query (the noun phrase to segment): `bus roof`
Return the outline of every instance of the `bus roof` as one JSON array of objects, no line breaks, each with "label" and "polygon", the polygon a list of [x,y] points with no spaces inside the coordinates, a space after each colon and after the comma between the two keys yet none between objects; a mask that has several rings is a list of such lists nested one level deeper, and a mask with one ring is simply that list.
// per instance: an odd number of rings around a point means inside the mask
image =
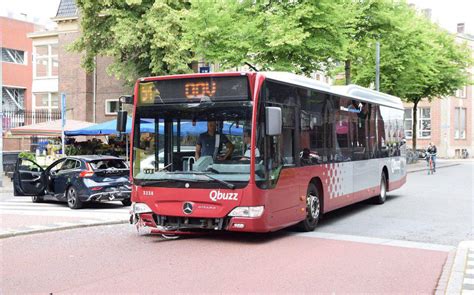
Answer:
[{"label": "bus roof", "polygon": [[289,84],[321,91],[332,94],[340,95],[349,98],[399,109],[403,109],[403,105],[400,98],[387,94],[353,84],[344,86],[331,86],[327,84],[304,76],[286,72],[213,72],[209,73],[201,73],[185,74],[154,77],[149,77],[138,79],[141,81],[149,81],[173,79],[188,78],[211,77],[233,76],[253,74],[258,74],[262,75],[267,79]]},{"label": "bus roof", "polygon": [[399,109],[404,109],[400,98],[384,93],[367,88],[357,85],[351,84],[344,86],[332,86],[333,92],[351,98],[355,98],[355,99],[387,106]]},{"label": "bus roof", "polygon": [[331,86],[325,83],[313,79],[287,72],[260,72],[266,78],[280,82],[295,85],[326,92],[331,94],[335,94],[362,101],[386,106],[399,109],[404,109],[400,98],[360,86],[354,84],[343,86]]}]

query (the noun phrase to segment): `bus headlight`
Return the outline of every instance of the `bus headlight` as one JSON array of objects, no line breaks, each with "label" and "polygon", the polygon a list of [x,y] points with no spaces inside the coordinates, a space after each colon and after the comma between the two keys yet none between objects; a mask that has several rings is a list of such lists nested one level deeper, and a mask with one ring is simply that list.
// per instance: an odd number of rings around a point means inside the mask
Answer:
[{"label": "bus headlight", "polygon": [[146,204],[144,203],[133,203],[132,207],[132,211],[134,214],[138,214],[152,212],[151,208]]},{"label": "bus headlight", "polygon": [[259,217],[263,214],[264,208],[264,206],[256,206],[252,207],[237,207],[232,210],[229,214],[228,216],[235,217],[249,217],[254,218]]}]

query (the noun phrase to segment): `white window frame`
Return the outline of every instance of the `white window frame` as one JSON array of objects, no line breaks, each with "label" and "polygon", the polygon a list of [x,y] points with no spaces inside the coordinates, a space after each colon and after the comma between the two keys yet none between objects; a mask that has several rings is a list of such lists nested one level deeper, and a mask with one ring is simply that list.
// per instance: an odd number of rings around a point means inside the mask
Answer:
[{"label": "white window frame", "polygon": [[407,119],[405,116],[404,121],[405,121],[404,124],[408,121],[411,123],[409,124],[410,128],[409,129],[405,129],[404,132],[406,138],[408,139],[412,138],[412,134],[413,134],[412,130],[413,124],[413,109],[411,108],[405,108],[405,111],[408,110],[410,111],[411,117]]},{"label": "white window frame", "polygon": [[455,95],[458,99],[459,98],[465,99],[466,97],[467,88],[468,87],[464,86],[463,87],[457,90],[456,91]]},{"label": "white window frame", "polygon": [[[2,47],[0,48],[2,52],[0,52],[1,55],[4,49],[5,50],[10,51],[23,52],[23,61],[22,63],[18,62],[13,62],[7,61],[2,58],[2,62],[7,63],[19,65],[28,65],[28,52],[23,50]],[[14,53],[10,53],[11,56]]]},{"label": "white window frame", "polygon": [[117,112],[111,112],[109,106],[109,102],[117,102],[118,104],[119,100],[120,99],[106,99],[105,102],[105,115],[117,115]]},{"label": "white window frame", "polygon": [[[59,93],[55,92],[34,92],[32,96],[33,96],[33,110],[49,110],[49,112],[59,109],[60,107],[61,102],[59,97]],[[37,106],[36,101],[37,95],[39,95],[40,94],[47,94],[48,96],[48,106]],[[58,96],[58,106],[52,106],[52,95],[55,94]]]},{"label": "white window frame", "polygon": [[[48,43],[44,44],[35,44],[33,47],[33,79],[37,79],[58,78],[58,75],[52,75],[53,69],[53,59],[54,57],[59,64],[59,55],[57,54],[52,55],[52,47],[54,46],[58,47],[58,43]],[[38,76],[37,73],[37,59],[47,60],[48,65],[47,70],[47,74],[44,76]],[[37,51],[37,47],[44,47],[46,46],[47,48],[47,54],[45,55],[38,56]]]},{"label": "white window frame", "polygon": [[[417,110],[417,139],[430,139],[431,137],[431,130],[432,132],[431,123],[432,120],[431,115],[431,107],[418,107]],[[412,128],[408,129],[405,129],[405,137],[410,140],[413,136],[413,132]],[[430,109],[430,117],[428,118],[422,118],[422,109]],[[425,130],[422,129],[423,123],[424,121],[429,122],[430,129]],[[410,126],[411,128],[413,125],[413,110],[411,107],[411,118],[409,119],[411,123]],[[429,135],[422,136],[423,132],[429,132]],[[405,108],[408,109],[410,108]]]},{"label": "white window frame", "polygon": [[[467,108],[463,107],[455,107],[454,112],[455,112],[454,117],[455,122],[454,123],[454,139],[457,140],[465,140],[466,138],[466,131],[467,117],[466,119],[467,113]],[[464,110],[464,122],[463,122],[461,118],[462,118],[461,114],[463,113]],[[456,113],[457,115],[457,122],[456,121]],[[464,123],[464,128],[462,127],[463,123]],[[457,126],[456,127],[456,122],[457,124]]]}]

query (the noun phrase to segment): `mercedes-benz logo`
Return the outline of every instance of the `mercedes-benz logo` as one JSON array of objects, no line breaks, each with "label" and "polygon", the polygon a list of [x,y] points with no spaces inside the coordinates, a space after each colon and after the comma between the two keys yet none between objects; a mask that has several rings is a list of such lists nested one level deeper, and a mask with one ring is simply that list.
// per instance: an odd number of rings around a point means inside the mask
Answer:
[{"label": "mercedes-benz logo", "polygon": [[188,202],[187,202],[183,204],[183,212],[186,214],[191,214],[193,210],[193,206],[192,203]]}]

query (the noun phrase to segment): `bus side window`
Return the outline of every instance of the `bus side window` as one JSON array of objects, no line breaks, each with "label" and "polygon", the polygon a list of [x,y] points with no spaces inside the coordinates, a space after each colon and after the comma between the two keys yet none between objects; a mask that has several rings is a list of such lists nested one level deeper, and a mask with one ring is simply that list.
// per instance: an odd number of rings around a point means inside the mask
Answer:
[{"label": "bus side window", "polygon": [[367,134],[368,148],[368,154],[367,158],[369,159],[376,158],[376,126],[375,119],[376,121],[375,112],[375,106],[371,104],[368,104],[368,114],[367,118],[368,122]]}]

